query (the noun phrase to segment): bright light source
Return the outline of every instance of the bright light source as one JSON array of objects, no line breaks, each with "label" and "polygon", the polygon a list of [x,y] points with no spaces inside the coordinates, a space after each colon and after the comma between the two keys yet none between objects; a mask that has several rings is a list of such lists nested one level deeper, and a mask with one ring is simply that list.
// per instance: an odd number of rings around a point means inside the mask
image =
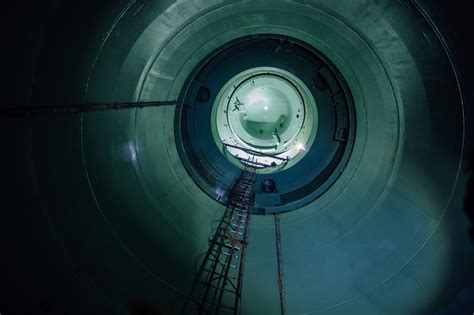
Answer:
[{"label": "bright light source", "polygon": [[301,143],[297,143],[296,146],[299,150],[301,150],[305,151],[305,148],[303,144]]},{"label": "bright light source", "polygon": [[264,106],[264,110],[268,110],[268,106]]}]

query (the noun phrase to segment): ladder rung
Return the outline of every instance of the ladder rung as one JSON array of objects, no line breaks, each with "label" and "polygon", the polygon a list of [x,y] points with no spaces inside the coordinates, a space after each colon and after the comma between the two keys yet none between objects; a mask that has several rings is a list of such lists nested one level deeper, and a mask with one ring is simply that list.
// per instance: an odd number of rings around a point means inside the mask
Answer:
[{"label": "ladder rung", "polygon": [[199,281],[197,282],[203,285],[208,286],[212,288],[214,288],[220,290],[227,291],[231,293],[237,293],[234,291],[232,291],[228,289],[217,287],[206,283],[202,281]]},{"label": "ladder rung", "polygon": [[232,216],[225,216],[226,219],[230,219],[235,221],[236,222],[241,222],[245,223],[247,221],[239,218],[235,218]]},{"label": "ladder rung", "polygon": [[[227,256],[230,256],[231,254],[223,252],[220,253]],[[239,256],[234,254],[233,256],[234,258],[238,258]]]},{"label": "ladder rung", "polygon": [[244,233],[240,232],[234,230],[230,230],[227,232],[240,235],[244,235],[242,234]]},{"label": "ladder rung", "polygon": [[[251,167],[242,172],[241,176],[236,180],[230,192],[229,199],[218,228],[215,233],[209,241],[209,246],[206,258],[203,262],[198,276],[195,280],[196,285],[205,286],[206,291],[201,292],[192,290],[189,295],[191,300],[195,301],[198,312],[205,313],[214,309],[213,305],[224,308],[234,310],[238,309],[222,304],[222,295],[224,291],[235,294],[234,299],[240,299],[240,294],[239,289],[243,270],[239,270],[245,259],[245,250],[248,245],[247,237],[250,214],[249,214],[254,205],[255,199],[255,190],[256,178],[255,169]],[[232,288],[226,288],[227,285],[232,286]]]}]

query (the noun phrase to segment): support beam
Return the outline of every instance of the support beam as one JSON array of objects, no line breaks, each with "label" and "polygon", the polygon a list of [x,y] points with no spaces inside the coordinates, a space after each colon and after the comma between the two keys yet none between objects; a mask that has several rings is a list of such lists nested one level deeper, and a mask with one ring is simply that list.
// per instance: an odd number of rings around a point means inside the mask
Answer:
[{"label": "support beam", "polygon": [[21,106],[12,108],[0,108],[0,117],[17,117],[21,118],[26,117],[33,117],[43,115],[64,114],[68,114],[88,112],[111,110],[129,109],[136,108],[171,106],[176,105],[178,101],[157,101],[155,102],[138,102],[116,103],[94,103],[78,104],[55,106],[33,107],[30,106],[26,107]]},{"label": "support beam", "polygon": [[278,279],[280,298],[280,303],[281,315],[286,315],[286,305],[285,296],[284,273],[284,269],[282,253],[281,242],[280,220],[278,214],[274,214],[275,223],[276,241],[277,260],[278,266]]}]

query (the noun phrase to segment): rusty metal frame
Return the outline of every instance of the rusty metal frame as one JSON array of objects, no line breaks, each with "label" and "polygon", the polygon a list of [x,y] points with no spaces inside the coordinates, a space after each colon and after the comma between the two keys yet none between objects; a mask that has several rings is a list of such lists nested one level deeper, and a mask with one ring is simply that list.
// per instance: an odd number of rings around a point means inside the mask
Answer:
[{"label": "rusty metal frame", "polygon": [[229,314],[238,315],[240,308],[242,286],[246,253],[248,242],[248,229],[250,222],[250,214],[254,205],[255,195],[255,183],[256,179],[255,168],[246,167],[235,183],[231,190],[229,200],[221,220],[212,238],[209,242],[209,247],[203,260],[197,275],[191,288],[190,293],[182,308],[182,314]]}]

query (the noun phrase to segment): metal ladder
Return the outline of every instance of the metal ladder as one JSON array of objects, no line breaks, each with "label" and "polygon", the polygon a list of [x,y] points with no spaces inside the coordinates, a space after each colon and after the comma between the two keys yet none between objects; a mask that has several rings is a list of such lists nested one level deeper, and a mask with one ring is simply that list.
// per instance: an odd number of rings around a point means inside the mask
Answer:
[{"label": "metal ladder", "polygon": [[240,303],[245,258],[248,241],[248,231],[251,210],[254,205],[256,176],[254,168],[247,166],[238,178],[232,187],[226,209],[213,236],[209,241],[209,247],[194,282],[189,295],[182,309],[182,314],[238,314]]}]

